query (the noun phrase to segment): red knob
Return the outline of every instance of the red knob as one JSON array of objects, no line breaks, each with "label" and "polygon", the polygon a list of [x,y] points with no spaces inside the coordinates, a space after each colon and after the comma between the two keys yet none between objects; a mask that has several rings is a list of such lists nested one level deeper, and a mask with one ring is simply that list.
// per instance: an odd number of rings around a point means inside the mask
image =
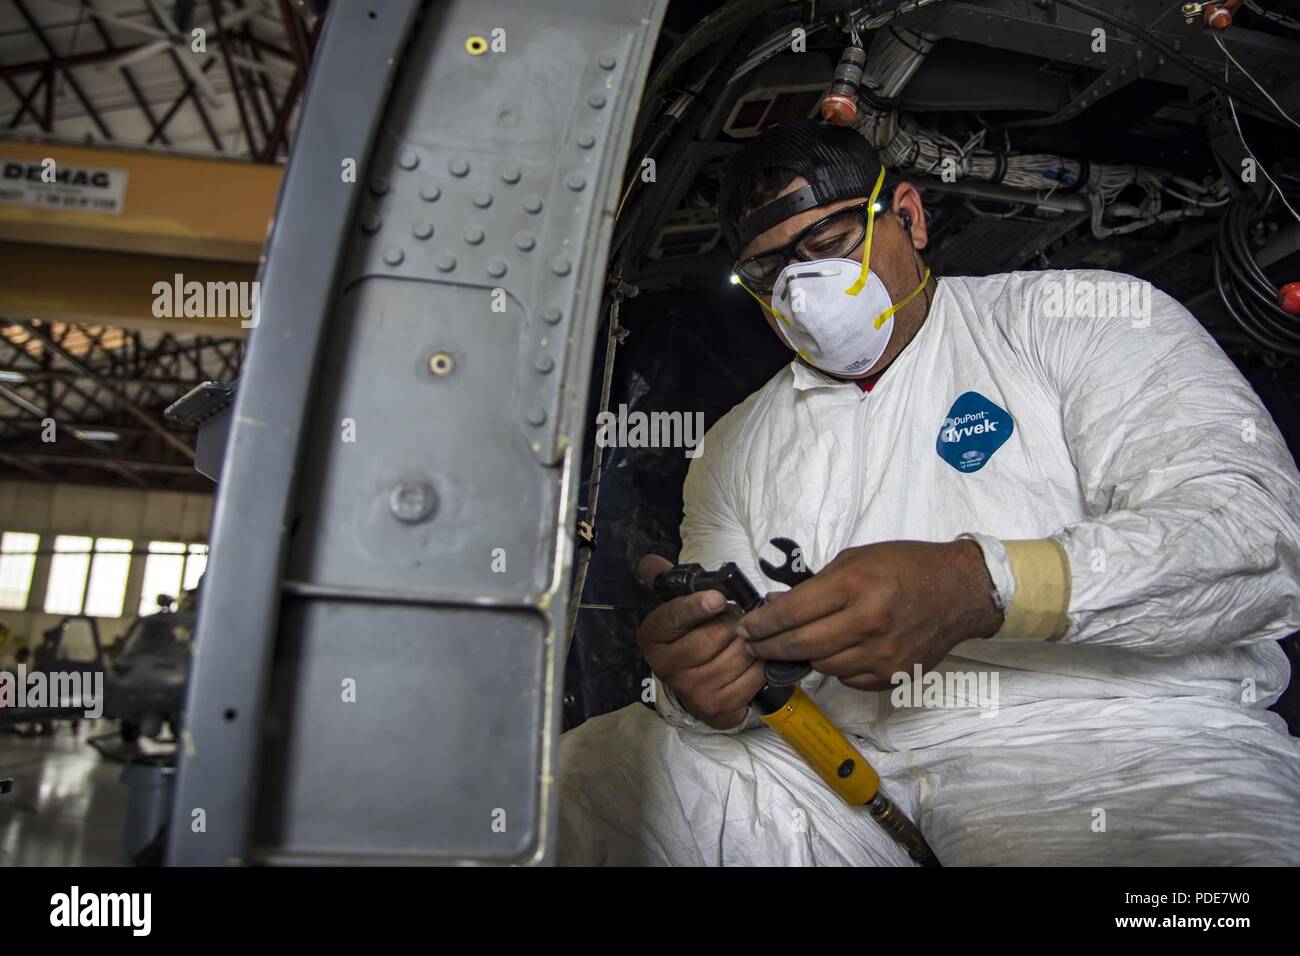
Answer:
[{"label": "red knob", "polygon": [[839,126],[847,126],[853,123],[857,117],[858,109],[856,98],[839,93],[829,93],[823,100],[820,107],[821,115],[829,124]]},{"label": "red knob", "polygon": [[1300,315],[1300,281],[1294,281],[1284,284],[1280,289],[1279,302],[1282,308],[1293,315]]},{"label": "red knob", "polygon": [[1207,24],[1214,29],[1225,32],[1232,24],[1233,20],[1232,10],[1227,7],[1216,4],[1208,4],[1205,9],[1206,19]]}]

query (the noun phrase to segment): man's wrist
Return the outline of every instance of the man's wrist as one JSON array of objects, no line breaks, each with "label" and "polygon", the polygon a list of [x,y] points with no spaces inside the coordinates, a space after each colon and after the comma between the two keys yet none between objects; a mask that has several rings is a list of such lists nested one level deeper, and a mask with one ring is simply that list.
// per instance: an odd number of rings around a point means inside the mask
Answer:
[{"label": "man's wrist", "polygon": [[968,598],[968,613],[966,617],[968,639],[981,639],[990,637],[1000,629],[1004,622],[1004,610],[997,587],[992,577],[980,544],[968,536],[963,536],[952,543],[958,556],[958,562],[963,589]]},{"label": "man's wrist", "polygon": [[986,571],[993,589],[992,598],[995,606],[1004,616],[1014,601],[1016,590],[1016,582],[1006,550],[1001,540],[986,534],[968,533],[959,536],[958,541],[969,541],[978,547],[982,555]]}]

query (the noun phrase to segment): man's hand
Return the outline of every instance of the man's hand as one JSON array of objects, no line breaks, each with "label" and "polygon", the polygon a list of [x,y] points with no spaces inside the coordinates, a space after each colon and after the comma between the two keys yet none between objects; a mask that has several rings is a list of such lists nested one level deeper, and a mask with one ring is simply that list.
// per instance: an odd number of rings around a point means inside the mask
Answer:
[{"label": "man's hand", "polygon": [[892,674],[911,671],[916,662],[931,669],[960,641],[991,636],[1002,624],[1002,614],[992,603],[993,588],[979,546],[969,539],[947,543],[896,541],[846,549],[819,573],[785,594],[782,599],[750,612],[740,621],[739,633],[762,659],[809,660],[817,671],[840,678],[845,685],[862,690],[888,690]]},{"label": "man's hand", "polygon": [[[637,632],[637,641],[654,674],[670,688],[687,711],[717,730],[728,730],[744,722],[749,701],[763,687],[762,661],[756,658],[748,645],[735,634],[739,615],[734,608],[728,610],[724,596],[719,591],[708,591],[664,602],[649,614]],[[673,565],[661,557],[652,554],[641,561],[639,571],[647,586]]]}]

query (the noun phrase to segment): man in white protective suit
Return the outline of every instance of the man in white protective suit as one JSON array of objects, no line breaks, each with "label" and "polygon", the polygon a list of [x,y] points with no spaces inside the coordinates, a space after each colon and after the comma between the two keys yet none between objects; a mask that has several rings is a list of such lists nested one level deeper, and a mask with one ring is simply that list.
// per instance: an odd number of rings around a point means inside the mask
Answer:
[{"label": "man in white protective suit", "polygon": [[[589,721],[561,738],[560,863],[727,865],[908,865],[908,855],[860,808],[849,808],[749,709],[767,660],[812,661],[802,686],[880,772],[884,792],[917,823],[942,864],[1300,864],[1300,744],[1267,708],[1288,685],[1289,665],[1276,641],[1300,627],[1300,477],[1267,410],[1213,340],[1178,302],[1134,278],[1104,271],[1030,272],[934,281],[919,254],[928,241],[921,199],[911,184],[888,185],[878,156],[854,131],[801,121],[773,128],[746,146],[728,168],[718,204],[739,280],[796,358],[711,428],[685,482],[681,561],[713,568],[733,560],[759,590],[778,589],[759,569],[759,558],[781,563],[770,538],[793,538],[814,576],[742,617],[714,590],[664,602],[646,617],[637,639],[655,675],[655,712],[638,703]],[[651,555],[640,566],[648,582],[671,564]]]}]

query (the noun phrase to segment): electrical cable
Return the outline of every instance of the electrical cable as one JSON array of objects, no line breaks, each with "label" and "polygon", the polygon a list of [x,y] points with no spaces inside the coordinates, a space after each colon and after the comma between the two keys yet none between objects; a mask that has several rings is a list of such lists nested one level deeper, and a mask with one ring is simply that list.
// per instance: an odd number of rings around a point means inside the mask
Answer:
[{"label": "electrical cable", "polygon": [[[787,25],[777,30],[770,38],[759,44],[753,53],[737,69],[729,82],[733,83],[774,57],[788,50],[791,43],[791,28]],[[805,31],[805,38],[810,38],[829,26],[829,21],[823,19],[803,27]]]},{"label": "electrical cable", "polygon": [[1215,88],[1237,97],[1239,101],[1267,114],[1269,110],[1252,95],[1247,96],[1212,74],[1142,27],[1076,0],[1054,0],[1061,5],[1092,17],[1139,38],[1190,73]]},{"label": "electrical cable", "polygon": [[1228,197],[1209,202],[1188,196],[1166,185],[1162,186],[1163,191],[1183,201],[1202,208],[1215,208],[1223,206],[1227,204],[1232,200]]},{"label": "electrical cable", "polygon": [[1290,208],[1282,191],[1266,194],[1262,201],[1241,200],[1233,204],[1222,217],[1212,251],[1214,285],[1227,313],[1254,342],[1268,352],[1290,358],[1300,358],[1300,320],[1279,305],[1277,285],[1263,272],[1250,248],[1249,235],[1251,227],[1268,216],[1275,196]]},{"label": "electrical cable", "polygon": [[1011,219],[1022,213],[1024,209],[1024,203],[1013,203],[1008,211],[1000,213],[996,213],[980,208],[974,199],[967,198],[963,204],[967,209],[980,218],[995,220]]},{"label": "electrical cable", "polygon": [[1244,6],[1253,13],[1269,21],[1289,29],[1300,30],[1300,21],[1265,9],[1253,0],[1245,0]]},{"label": "electrical cable", "polygon": [[1277,102],[1234,57],[1224,44],[1220,36],[1216,33],[1213,38],[1227,58],[1268,100],[1282,117],[1294,126],[1300,129],[1300,123],[1287,114]]},{"label": "electrical cable", "polygon": [[[1189,179],[1144,167],[1089,163],[1052,154],[1017,154],[985,148],[986,128],[979,129],[963,143],[945,133],[921,127],[911,116],[893,111],[892,106],[937,39],[930,35],[893,25],[878,31],[870,47],[868,79],[874,91],[855,128],[878,149],[889,168],[932,176],[940,170],[954,172],[964,178],[995,182],[1027,192],[1026,202],[1043,201],[1058,190],[1087,191],[1090,195],[1092,232],[1099,238],[1133,233],[1151,225],[1198,217],[1231,201],[1222,187],[1210,190]],[[1124,191],[1135,185],[1145,193],[1145,200],[1112,213],[1108,211]],[[1161,209],[1162,194],[1184,203],[1183,209]],[[1225,80],[1215,82],[1216,89],[1236,91],[1228,82],[1225,62]],[[991,218],[997,214],[968,204],[970,211]],[[1240,137],[1240,125],[1235,115],[1235,97],[1228,96]],[[1119,217],[1130,221],[1108,225],[1105,220]],[[883,19],[878,17],[866,22],[867,27]]]},{"label": "electrical cable", "polygon": [[[1226,96],[1231,117],[1238,136],[1245,150],[1250,158],[1272,186],[1281,201],[1291,213],[1293,217],[1300,221],[1300,215],[1291,205],[1283,192],[1266,168],[1255,155],[1246,141],[1237,114],[1232,96]],[[1228,65],[1225,61],[1225,76],[1228,71]]]},{"label": "electrical cable", "polygon": [[[781,4],[784,0],[737,0],[726,4],[701,19],[663,59],[648,80],[642,98],[643,105],[655,102],[684,67],[712,45],[741,33],[758,17]],[[637,138],[642,132],[642,122],[638,119]]]}]

